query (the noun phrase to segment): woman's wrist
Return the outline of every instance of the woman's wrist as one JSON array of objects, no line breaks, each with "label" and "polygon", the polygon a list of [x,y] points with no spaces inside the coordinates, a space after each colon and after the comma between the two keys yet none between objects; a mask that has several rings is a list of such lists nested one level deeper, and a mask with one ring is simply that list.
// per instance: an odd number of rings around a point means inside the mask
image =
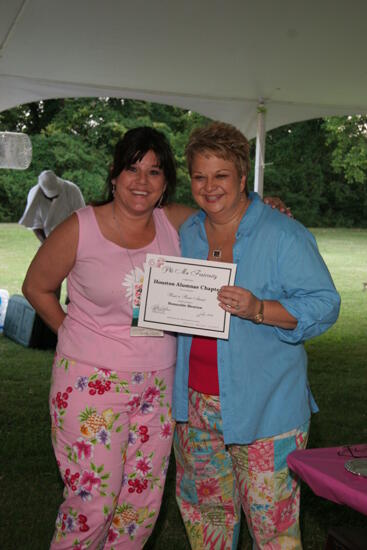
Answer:
[{"label": "woman's wrist", "polygon": [[254,317],[253,321],[257,324],[259,324],[263,323],[264,319],[264,301],[259,299],[259,307],[258,312]]}]

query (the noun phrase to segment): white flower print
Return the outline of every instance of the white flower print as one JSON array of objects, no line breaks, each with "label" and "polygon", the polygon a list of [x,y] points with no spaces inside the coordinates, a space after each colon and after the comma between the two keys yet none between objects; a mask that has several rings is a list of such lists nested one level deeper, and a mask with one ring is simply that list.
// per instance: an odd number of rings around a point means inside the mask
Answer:
[{"label": "white flower print", "polygon": [[124,281],[122,282],[122,286],[125,287],[125,293],[127,298],[129,302],[133,301],[135,285],[137,283],[143,284],[144,275],[145,263],[142,270],[140,267],[136,267],[125,275]]}]

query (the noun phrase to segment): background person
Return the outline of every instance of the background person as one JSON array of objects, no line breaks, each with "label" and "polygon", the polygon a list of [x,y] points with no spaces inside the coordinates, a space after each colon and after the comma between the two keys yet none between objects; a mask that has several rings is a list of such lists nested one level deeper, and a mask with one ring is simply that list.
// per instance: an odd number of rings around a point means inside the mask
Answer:
[{"label": "background person", "polygon": [[233,125],[214,123],[208,127],[194,131],[187,146],[187,158],[194,198],[201,210],[187,221],[180,230],[182,256],[237,263],[235,285],[221,288],[218,295],[219,307],[232,314],[228,340],[179,335],[173,400],[173,416],[178,421],[174,443],[177,473],[176,488],[178,502],[192,549],[236,549],[240,527],[240,509],[242,504],[256,548],[271,550],[300,549],[299,514],[299,483],[288,470],[286,459],[291,450],[306,447],[311,413],[318,411],[307,381],[307,360],[303,342],[326,331],[337,320],[340,300],[313,237],[301,224],[265,206],[256,194],[248,195],[249,147],[246,139]]},{"label": "background person", "polygon": [[71,182],[57,177],[52,170],[46,170],[41,172],[38,178],[38,183],[30,189],[27,199],[27,204],[24,212],[18,223],[33,230],[39,240],[43,243],[54,228],[62,222],[75,211],[85,206],[84,198],[78,186]]},{"label": "background person", "polygon": [[[27,204],[24,212],[18,223],[32,230],[42,244],[55,228],[75,211],[85,206],[84,198],[78,186],[71,182],[57,177],[52,170],[46,170],[41,172],[38,178],[38,183],[30,189],[27,199]],[[59,287],[56,291],[56,295],[60,300],[61,288],[61,282]],[[66,303],[69,301],[67,296]]]}]

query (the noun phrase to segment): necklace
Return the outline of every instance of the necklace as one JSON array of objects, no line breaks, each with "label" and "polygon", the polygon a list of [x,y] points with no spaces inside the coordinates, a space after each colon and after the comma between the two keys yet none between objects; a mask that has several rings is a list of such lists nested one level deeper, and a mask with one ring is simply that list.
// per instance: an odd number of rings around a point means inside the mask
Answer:
[{"label": "necklace", "polygon": [[[234,222],[232,222],[233,226],[234,232],[236,231],[240,222],[248,207],[248,201],[240,212],[238,216],[234,219]],[[213,258],[220,259],[222,258],[222,246],[214,246],[211,255]]]},{"label": "necklace", "polygon": [[[126,247],[122,247],[126,252],[130,264],[132,268],[134,281],[132,287],[132,317],[130,331],[130,337],[144,337],[148,336],[155,337],[163,337],[164,334],[162,330],[147,328],[138,326],[139,318],[140,303],[143,285],[143,280],[141,276],[137,281],[137,276],[136,267],[134,263],[134,254],[129,252],[135,250],[140,253],[141,249],[130,249]],[[150,247],[154,241],[156,241],[159,254],[162,255],[156,221],[153,217],[153,221],[155,228],[155,236],[152,241],[142,248]],[[113,218],[118,231],[122,236],[122,231],[115,215],[114,203],[113,206]],[[142,263],[144,268],[145,259]]]}]

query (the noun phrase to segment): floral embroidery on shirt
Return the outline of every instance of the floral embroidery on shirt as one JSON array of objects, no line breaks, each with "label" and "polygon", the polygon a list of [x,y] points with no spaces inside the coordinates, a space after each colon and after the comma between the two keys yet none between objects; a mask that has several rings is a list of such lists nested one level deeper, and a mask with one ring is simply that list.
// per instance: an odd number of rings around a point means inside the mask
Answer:
[{"label": "floral embroidery on shirt", "polygon": [[[126,273],[125,277],[122,283],[122,286],[125,287],[125,295],[129,302],[133,302],[135,295],[135,286],[138,282],[142,289],[142,286],[144,278],[144,274],[145,264],[144,264],[142,269],[136,266],[134,270],[130,270],[130,272]],[[139,302],[140,304],[140,299]]]}]

